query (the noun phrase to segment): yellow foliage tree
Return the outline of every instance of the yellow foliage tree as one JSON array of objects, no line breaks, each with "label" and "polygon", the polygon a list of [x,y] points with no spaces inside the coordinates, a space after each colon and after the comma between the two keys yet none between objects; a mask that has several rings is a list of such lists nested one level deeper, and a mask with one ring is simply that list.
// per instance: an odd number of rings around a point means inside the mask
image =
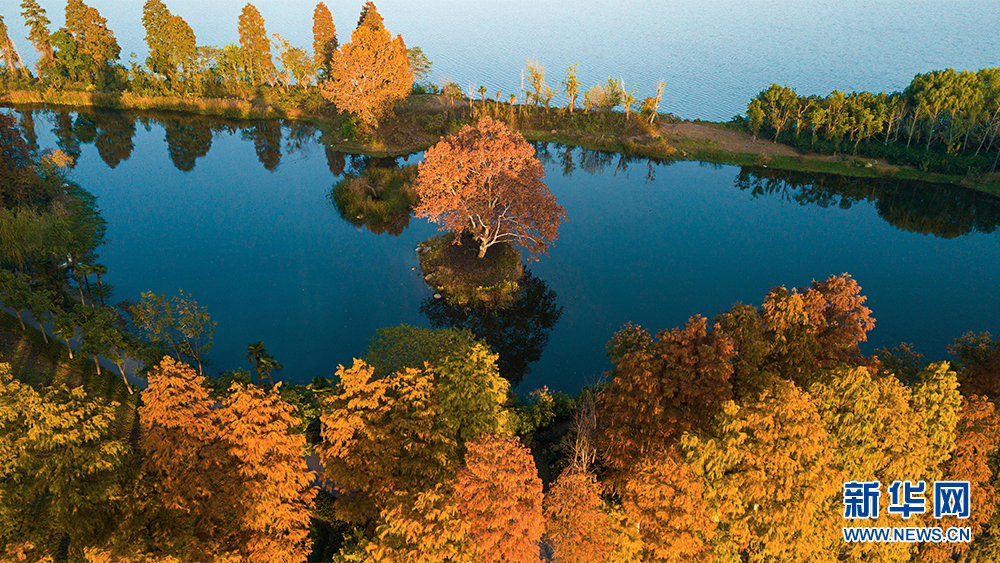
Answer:
[{"label": "yellow foliage tree", "polygon": [[725,403],[714,433],[699,436],[687,434],[681,439],[696,472],[703,475],[710,518],[720,521],[713,542],[715,554],[724,560],[742,560],[751,563],[781,561],[835,561],[835,545],[839,537],[840,514],[830,508],[841,489],[840,474],[831,466],[834,444],[823,427],[814,399],[788,382],[779,382],[770,390],[761,393],[757,402],[742,407],[731,401]]},{"label": "yellow foliage tree", "polygon": [[623,496],[623,506],[630,519],[638,525],[646,552],[652,561],[676,561],[709,562],[715,560],[710,543],[714,536],[717,523],[710,517],[702,479],[692,467],[682,459],[675,447],[661,454],[648,458],[639,465],[624,487]]},{"label": "yellow foliage tree", "polygon": [[0,362],[0,554],[5,552],[15,560],[22,555],[36,561],[57,554],[59,542],[66,541],[69,560],[82,558],[84,549],[103,542],[115,527],[116,506],[121,501],[124,491],[117,474],[124,467],[129,451],[128,444],[113,435],[116,405],[88,398],[82,388],[69,389],[59,386],[42,393],[14,379],[8,364]]},{"label": "yellow foliage tree", "polygon": [[428,369],[406,368],[382,379],[372,380],[374,369],[359,359],[349,368],[339,367],[337,393],[326,399],[321,417],[323,442],[316,450],[325,469],[324,478],[343,493],[335,504],[337,518],[359,522],[378,516],[398,492],[428,491],[457,471],[458,453],[453,433],[442,418],[433,373]]},{"label": "yellow foliage tree", "polygon": [[342,111],[353,113],[366,125],[373,128],[390,112],[395,103],[405,98],[412,89],[413,75],[410,69],[405,45],[400,35],[393,39],[390,32],[385,28],[373,4],[369,2],[366,6],[367,13],[360,24],[352,33],[351,40],[332,53],[330,60],[329,80],[323,84],[322,94]]}]

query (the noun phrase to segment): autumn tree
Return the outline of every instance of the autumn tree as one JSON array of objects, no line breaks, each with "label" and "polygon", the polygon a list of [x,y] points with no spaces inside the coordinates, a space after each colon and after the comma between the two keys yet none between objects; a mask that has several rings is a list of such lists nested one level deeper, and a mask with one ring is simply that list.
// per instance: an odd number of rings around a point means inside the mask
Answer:
[{"label": "autumn tree", "polygon": [[613,531],[615,524],[601,496],[601,486],[590,471],[567,467],[551,487],[544,500],[546,536],[553,549],[553,561],[557,563],[602,563],[609,560],[614,547]]},{"label": "autumn tree", "polygon": [[149,55],[146,62],[147,66],[154,72],[161,74],[172,84],[176,83],[179,71],[183,70],[186,75],[193,70],[196,54],[196,39],[192,29],[181,17],[171,13],[161,0],[147,0],[143,8],[143,16],[142,21],[146,31],[145,39],[149,49]]},{"label": "autumn tree", "polygon": [[238,28],[243,67],[251,83],[257,85],[267,82],[273,82],[276,71],[271,54],[271,46],[265,28],[264,20],[260,13],[252,4],[248,3],[243,9],[239,18]]},{"label": "autumn tree", "polygon": [[38,67],[40,73],[50,68],[54,61],[54,54],[48,26],[51,22],[47,17],[44,9],[38,4],[37,0],[23,0],[21,4],[22,11],[21,13],[29,30],[29,39],[40,56]]},{"label": "autumn tree", "polygon": [[57,557],[60,543],[65,542],[69,560],[82,560],[84,548],[102,543],[115,528],[116,508],[123,494],[123,484],[117,475],[125,465],[130,451],[127,442],[115,437],[117,403],[98,400],[88,397],[82,388],[69,389],[61,385],[41,393],[13,379],[9,364],[0,364],[0,550],[17,542],[29,542]]},{"label": "autumn tree", "polygon": [[458,474],[454,488],[461,517],[473,531],[464,547],[466,559],[487,563],[528,563],[540,561],[538,542],[544,532],[542,485],[529,450],[521,445],[519,439],[485,434],[482,438],[467,444],[466,465]]},{"label": "autumn tree", "polygon": [[[221,549],[228,529],[226,522],[233,517],[229,507],[234,506],[240,493],[236,484],[236,467],[219,435],[220,429],[213,411],[215,402],[209,398],[203,377],[198,375],[188,366],[166,356],[148,375],[149,386],[142,392],[143,405],[139,411],[142,432],[140,442],[145,453],[144,470],[156,484],[155,505],[169,512],[159,534],[155,529],[156,521],[141,524],[143,528],[154,527],[152,541],[162,544],[161,549],[183,555],[189,550],[212,553]],[[144,511],[152,516],[156,511],[149,509]],[[192,524],[181,524],[190,517]]]},{"label": "autumn tree", "polygon": [[314,38],[313,47],[315,68],[326,77],[331,69],[330,64],[338,45],[336,30],[330,11],[324,3],[320,1],[315,8],[313,18],[313,32]]},{"label": "autumn tree", "polygon": [[390,561],[412,563],[434,563],[457,560],[471,531],[468,523],[462,520],[452,482],[436,484],[433,489],[412,493],[400,492],[395,495],[381,512],[380,523],[376,529],[376,539],[367,546],[367,552],[374,561]]},{"label": "autumn tree", "polygon": [[422,201],[415,211],[416,217],[425,217],[456,234],[456,243],[466,231],[479,243],[479,256],[483,257],[489,247],[498,243],[515,242],[535,253],[544,253],[549,245],[558,238],[558,227],[566,218],[565,208],[557,204],[555,197],[543,182],[544,170],[533,149],[521,135],[509,129],[501,122],[485,117],[474,127],[466,125],[457,134],[446,137],[425,152],[414,187]]},{"label": "autumn tree", "polygon": [[866,298],[860,294],[861,287],[847,273],[814,282],[809,288],[789,290],[783,286],[772,288],[761,308],[737,303],[729,310],[721,314],[715,319],[734,340],[738,354],[734,363],[733,386],[736,397],[752,397],[778,379],[786,379],[807,387],[822,368],[829,368],[841,363],[854,366],[871,364],[870,360],[859,353],[858,345],[867,339],[867,334],[874,326],[871,310],[864,306]]},{"label": "autumn tree", "polygon": [[241,488],[236,508],[242,533],[239,549],[246,560],[255,563],[265,563],[273,561],[303,561],[310,554],[308,539],[311,505],[316,492],[311,486],[312,476],[305,462],[306,438],[297,431],[300,421],[293,406],[280,398],[280,385],[266,392],[257,387],[234,383],[219,412],[219,426],[229,454],[237,465]]},{"label": "autumn tree", "polygon": [[2,15],[0,15],[0,56],[4,61],[10,72],[10,76],[17,76],[24,66],[17,51],[15,46],[9,37],[7,28]]},{"label": "autumn tree", "polygon": [[82,57],[82,61],[92,80],[108,70],[112,64],[119,59],[120,48],[112,32],[107,27],[107,20],[94,8],[85,4],[80,0],[68,0],[66,7],[66,30],[74,42],[77,56]]},{"label": "autumn tree", "polygon": [[280,398],[278,388],[267,391],[234,383],[221,405],[210,398],[202,376],[186,365],[167,357],[149,374],[149,386],[143,393],[141,444],[145,453],[144,468],[146,484],[132,500],[139,505],[127,526],[142,535],[148,549],[191,559],[211,558],[226,555],[248,561],[303,560],[309,550],[305,542],[311,501],[315,491],[309,490],[312,477],[304,462],[305,439],[297,430],[300,424],[294,407]]},{"label": "autumn tree", "polygon": [[567,69],[566,74],[566,79],[562,83],[564,87],[567,98],[567,107],[570,114],[572,114],[576,105],[580,85],[577,77],[578,63],[570,65]]},{"label": "autumn tree", "polygon": [[599,397],[597,447],[606,466],[618,478],[626,476],[633,466],[649,455],[662,451],[680,436],[681,432],[702,429],[718,411],[723,402],[731,398],[730,378],[735,350],[731,339],[716,325],[712,331],[708,330],[706,319],[696,315],[682,328],[661,331],[655,342],[645,330],[630,324],[617,333],[609,345],[609,355],[615,364],[611,382]]},{"label": "autumn tree", "polygon": [[842,487],[841,474],[831,467],[834,445],[823,425],[814,400],[789,382],[779,382],[745,406],[728,401],[711,432],[684,435],[681,442],[696,473],[703,475],[710,519],[719,521],[712,544],[715,552],[721,559],[754,563],[776,561],[835,561],[834,548],[838,541],[842,513],[829,509]]},{"label": "autumn tree", "polygon": [[359,26],[352,32],[351,41],[333,52],[330,62],[329,80],[323,84],[322,94],[342,111],[353,113],[367,126],[373,128],[390,112],[394,104],[403,99],[410,93],[413,82],[413,74],[410,69],[405,45],[400,35],[393,39],[372,3],[368,2],[365,6]]},{"label": "autumn tree", "polygon": [[456,472],[458,460],[457,443],[441,416],[433,376],[429,370],[406,368],[381,379],[372,379],[374,369],[357,359],[350,368],[338,367],[338,383],[334,393],[324,400],[322,420],[322,442],[316,450],[325,469],[324,478],[341,492],[334,506],[338,518],[360,523],[377,516],[390,504],[397,492],[416,492],[429,490]]},{"label": "autumn tree", "polygon": [[[963,398],[958,422],[955,427],[955,448],[951,456],[942,466],[942,481],[970,481],[970,494],[975,506],[968,519],[959,519],[954,516],[946,516],[932,524],[946,527],[970,527],[974,538],[980,538],[987,524],[997,513],[998,494],[993,484],[994,476],[989,464],[1000,446],[1000,419],[993,403],[980,396],[974,396]],[[941,563],[953,561],[955,555],[960,555],[970,548],[969,544],[961,542],[948,544],[928,543],[920,544],[920,560]]]},{"label": "autumn tree", "polygon": [[[920,382],[908,387],[892,376],[875,377],[866,367],[851,368],[841,367],[824,373],[820,380],[809,387],[810,395],[815,398],[824,429],[834,444],[832,467],[843,475],[843,481],[879,481],[885,485],[898,480],[937,480],[939,463],[946,459],[951,451],[959,401],[953,372],[949,374],[946,366],[933,365],[920,372]],[[849,560],[905,561],[909,559],[911,546],[905,544],[849,543],[840,546],[839,551]],[[853,527],[878,525],[878,520],[852,520]]]},{"label": "autumn tree", "polygon": [[682,561],[699,562],[716,560],[711,547],[718,521],[709,509],[705,496],[705,485],[700,475],[693,466],[685,461],[676,447],[672,447],[662,452],[656,453],[643,460],[635,469],[623,488],[622,497],[623,508],[630,519],[638,527],[648,559],[654,561]]}]

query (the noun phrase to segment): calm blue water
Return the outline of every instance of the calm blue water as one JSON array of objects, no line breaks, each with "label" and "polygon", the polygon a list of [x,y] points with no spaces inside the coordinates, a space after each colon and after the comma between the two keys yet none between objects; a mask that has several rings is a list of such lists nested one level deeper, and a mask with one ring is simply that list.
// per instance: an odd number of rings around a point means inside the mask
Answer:
[{"label": "calm blue water", "polygon": [[[553,1],[549,2],[469,0],[379,0],[376,4],[391,32],[402,35],[408,46],[420,46],[433,63],[432,83],[448,78],[469,91],[485,85],[490,92],[520,93],[526,58],[544,63],[550,86],[560,91],[567,66],[579,62],[579,78],[584,90],[615,76],[634,89],[639,100],[654,93],[657,80],[667,81],[661,109],[691,119],[726,120],[745,111],[747,101],[771,83],[792,85],[800,94],[827,94],[833,90],[895,91],[903,89],[917,73],[952,67],[963,71],[1000,66],[1000,14],[996,0],[833,0],[822,2],[799,0],[681,0]],[[190,23],[201,46],[238,43],[237,18],[246,1],[166,0],[167,7]],[[269,33],[279,33],[296,45],[311,49],[313,0],[256,0]],[[141,0],[89,0],[107,19],[120,44],[125,65],[131,52],[142,62],[146,57]],[[2,0],[0,11],[21,54],[35,61],[16,0]],[[363,1],[328,3],[343,44],[356,24]],[[55,29],[64,23],[64,1],[42,0]]]},{"label": "calm blue water", "polygon": [[[107,222],[107,244],[99,250],[117,299],[139,299],[142,292],[190,292],[218,323],[211,357],[217,370],[246,366],[246,344],[260,339],[284,367],[281,378],[301,382],[332,374],[337,364],[362,355],[367,340],[378,328],[405,323],[430,327],[432,321],[479,326],[499,340],[498,348],[540,355],[520,387],[526,391],[543,385],[571,392],[597,380],[609,367],[603,349],[613,333],[629,320],[655,331],[681,325],[694,313],[711,318],[737,301],[759,304],[773,285],[803,286],[836,273],[850,272],[860,284],[877,321],[864,352],[909,341],[929,359],[946,359],[946,345],[968,330],[1000,333],[1000,229],[1000,201],[973,192],[916,184],[895,184],[795,175],[685,162],[669,165],[641,162],[623,163],[620,157],[548,145],[547,183],[569,215],[548,255],[530,266],[538,300],[502,319],[464,318],[433,300],[417,269],[416,243],[436,234],[436,227],[416,219],[398,236],[375,234],[342,220],[327,195],[339,176],[330,171],[326,150],[305,129],[293,140],[288,125],[266,144],[262,130],[216,127],[208,136],[191,131],[192,122],[146,120],[136,126],[131,154],[102,155],[95,144],[84,144],[72,177],[94,193]],[[35,116],[41,147],[55,147],[54,116]],[[98,119],[98,132],[114,128]],[[568,155],[573,170],[564,175]]]}]

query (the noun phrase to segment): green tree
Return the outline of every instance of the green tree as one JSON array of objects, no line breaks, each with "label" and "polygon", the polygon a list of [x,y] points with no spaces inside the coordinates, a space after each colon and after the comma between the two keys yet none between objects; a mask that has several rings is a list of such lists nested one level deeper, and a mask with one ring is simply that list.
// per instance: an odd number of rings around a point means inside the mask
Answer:
[{"label": "green tree", "polygon": [[129,453],[128,443],[114,436],[117,403],[90,399],[82,388],[68,389],[62,386],[41,393],[13,379],[8,364],[0,364],[0,550],[14,542],[30,542],[55,557],[60,556],[60,544],[67,550],[63,556],[69,560],[83,560],[84,548],[101,544],[116,527],[117,506],[124,493],[118,474],[123,468]]},{"label": "green tree", "polygon": [[252,85],[259,85],[265,82],[273,84],[276,72],[271,55],[270,43],[265,29],[264,20],[260,13],[252,4],[248,3],[243,9],[239,18],[239,26],[240,48],[243,61],[243,65]]},{"label": "green tree", "polygon": [[136,325],[154,342],[163,343],[179,359],[187,357],[193,359],[198,365],[200,375],[202,371],[201,356],[210,350],[213,343],[212,336],[217,323],[212,321],[207,309],[198,305],[192,297],[181,292],[168,301],[163,294],[143,293],[141,303],[130,310]]}]

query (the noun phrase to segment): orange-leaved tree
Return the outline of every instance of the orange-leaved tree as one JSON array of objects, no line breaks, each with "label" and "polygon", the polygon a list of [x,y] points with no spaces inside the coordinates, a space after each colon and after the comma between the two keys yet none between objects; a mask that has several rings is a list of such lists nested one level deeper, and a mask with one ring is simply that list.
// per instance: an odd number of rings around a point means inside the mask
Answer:
[{"label": "orange-leaved tree", "polygon": [[221,406],[209,397],[202,378],[190,367],[167,356],[149,375],[149,387],[143,391],[140,418],[143,432],[140,444],[146,454],[144,468],[148,485],[133,500],[139,507],[128,523],[148,549],[191,560],[226,556],[248,561],[303,560],[309,553],[307,542],[312,497],[311,476],[304,462],[305,438],[296,432],[299,422],[293,407],[279,397],[277,388],[270,391],[234,384]]},{"label": "orange-leaved tree", "polygon": [[413,75],[410,69],[405,45],[400,35],[393,39],[391,33],[385,27],[373,4],[368,2],[358,27],[352,32],[351,40],[332,53],[329,65],[329,80],[323,84],[322,94],[342,111],[353,113],[366,125],[373,128],[389,113],[395,103],[405,98],[412,89]]},{"label": "orange-leaved tree", "polygon": [[335,26],[330,12],[325,3],[321,2],[315,7],[313,19],[313,28],[314,40],[313,44],[315,68],[325,76],[329,73],[331,59],[338,46]]},{"label": "orange-leaved tree", "polygon": [[[143,403],[139,410],[142,433],[139,444],[145,453],[143,469],[154,491],[138,495],[137,506],[144,502],[148,505],[134,512],[131,527],[148,530],[150,541],[157,550],[190,558],[196,553],[210,554],[225,551],[226,537],[232,533],[229,523],[234,516],[231,509],[240,493],[235,465],[220,437],[220,430],[214,411],[214,403],[203,384],[204,378],[187,365],[166,356],[148,375],[148,386],[141,394]],[[164,513],[155,517],[161,509]]]},{"label": "orange-leaved tree", "polygon": [[709,332],[705,317],[697,315],[690,318],[685,327],[661,331],[655,343],[646,331],[629,323],[609,343],[608,354],[616,364],[611,382],[599,396],[597,404],[598,432],[595,437],[597,449],[614,483],[627,476],[628,471],[646,456],[660,453],[685,431],[699,430],[718,412],[723,401],[731,398],[729,379],[732,374],[732,360],[735,354],[732,341],[717,325]]},{"label": "orange-leaved tree", "polygon": [[601,563],[609,560],[615,546],[613,534],[615,523],[601,497],[601,486],[590,471],[569,467],[558,478],[545,497],[546,535],[552,547],[554,563]]},{"label": "orange-leaved tree", "polygon": [[705,487],[701,477],[692,465],[684,461],[675,445],[662,453],[647,458],[637,466],[623,488],[622,501],[626,513],[639,529],[646,553],[654,561],[687,561],[698,562],[715,560],[711,546],[718,520],[710,515],[708,504],[705,499]]},{"label": "orange-leaved tree", "polygon": [[464,546],[466,559],[484,563],[530,563],[540,561],[538,542],[544,531],[542,484],[530,453],[516,438],[493,435],[485,435],[480,439],[467,443],[466,467],[459,471],[455,485],[455,491],[460,516],[472,532]]},{"label": "orange-leaved tree", "polygon": [[[1000,446],[1000,418],[993,404],[982,397],[976,395],[963,399],[959,421],[955,429],[955,449],[951,457],[942,465],[943,473],[942,479],[948,481],[969,481],[971,500],[973,506],[968,519],[960,519],[955,516],[943,516],[941,520],[937,520],[930,526],[955,527],[970,527],[974,538],[979,538],[987,522],[993,518],[997,508],[998,495],[993,483],[993,472],[988,464]],[[969,548],[970,544],[962,542],[950,543],[928,543],[920,544],[920,560],[941,563],[952,561]],[[985,544],[993,544],[993,552],[986,557],[980,552],[980,560],[996,560],[996,540]]]},{"label": "orange-leaved tree", "polygon": [[484,116],[475,127],[466,125],[456,134],[448,136],[426,151],[413,187],[422,200],[415,210],[416,217],[424,217],[455,233],[457,243],[462,233],[469,232],[480,245],[479,256],[483,257],[489,247],[497,243],[510,242],[520,244],[533,253],[544,253],[550,243],[558,239],[558,227],[566,218],[565,208],[557,204],[555,197],[543,182],[544,168],[536,156],[534,148],[518,133],[511,130],[501,122]]}]

